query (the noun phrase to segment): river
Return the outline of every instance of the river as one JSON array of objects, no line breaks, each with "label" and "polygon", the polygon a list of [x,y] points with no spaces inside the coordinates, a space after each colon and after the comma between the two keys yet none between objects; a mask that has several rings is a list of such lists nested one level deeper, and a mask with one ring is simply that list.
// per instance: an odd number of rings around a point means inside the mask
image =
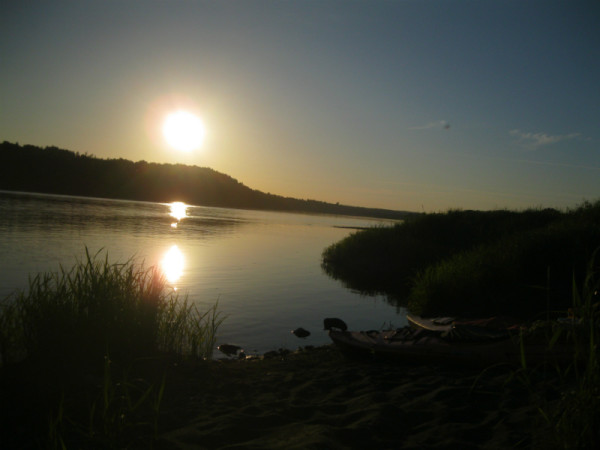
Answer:
[{"label": "river", "polygon": [[[249,353],[259,353],[281,348],[294,349],[301,346],[326,344],[330,342],[326,332],[321,329],[324,317],[340,317],[353,329],[377,329],[384,325],[402,326],[406,324],[405,311],[389,304],[383,296],[365,296],[350,290],[324,273],[320,266],[322,250],[360,228],[388,224],[379,219],[242,210],[185,205],[180,203],[167,204],[0,191],[0,299],[19,289],[26,289],[29,276],[40,272],[59,271],[61,265],[68,269],[85,256],[86,246],[92,254],[101,251],[112,262],[123,262],[133,257],[146,266],[157,265],[164,270],[172,287],[205,310],[218,301],[218,309],[226,318],[219,329],[217,343],[233,343],[241,346]],[[297,338],[290,331],[299,327],[309,330],[312,334],[304,339]]]}]

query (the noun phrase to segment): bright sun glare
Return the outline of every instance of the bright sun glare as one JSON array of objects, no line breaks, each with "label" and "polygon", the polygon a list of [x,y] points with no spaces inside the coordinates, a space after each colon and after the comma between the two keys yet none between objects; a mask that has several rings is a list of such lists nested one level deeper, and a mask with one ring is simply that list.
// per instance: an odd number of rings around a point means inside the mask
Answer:
[{"label": "bright sun glare", "polygon": [[183,219],[187,217],[187,210],[188,206],[184,203],[180,202],[173,202],[169,205],[170,207],[170,216],[177,220],[171,224],[171,228],[177,228],[179,222]]},{"label": "bright sun glare", "polygon": [[184,218],[187,217],[187,211],[188,205],[182,202],[171,202],[173,203],[169,204],[170,210],[170,216],[174,218],[178,221],[179,221]]},{"label": "bright sun glare", "polygon": [[182,110],[168,114],[164,121],[162,131],[167,143],[172,147],[178,150],[189,152],[198,148],[202,145],[205,134],[205,129],[202,120],[197,116],[189,112]]},{"label": "bright sun glare", "polygon": [[183,254],[175,244],[164,254],[161,264],[163,272],[166,278],[169,282],[174,283],[179,280],[183,273],[185,263]]}]

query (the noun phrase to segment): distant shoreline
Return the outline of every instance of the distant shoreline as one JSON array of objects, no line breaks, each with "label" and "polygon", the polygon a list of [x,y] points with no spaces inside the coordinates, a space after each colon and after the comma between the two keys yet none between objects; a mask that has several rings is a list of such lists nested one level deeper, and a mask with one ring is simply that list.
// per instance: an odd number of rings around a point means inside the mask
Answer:
[{"label": "distant shoreline", "polygon": [[[31,196],[57,197],[66,199],[71,198],[77,198],[90,200],[105,201],[151,203],[168,204],[173,202],[159,202],[148,200],[140,200],[121,198],[115,198],[88,196],[71,194],[60,194],[45,192],[23,191],[0,189],[0,194]],[[277,213],[298,214],[333,216],[355,217],[359,218],[368,219],[387,220],[391,223],[400,222],[404,219],[397,219],[385,217],[375,217],[367,215],[358,215],[354,216],[343,214],[337,214],[335,213],[303,211],[269,210],[246,208],[238,208],[222,206],[192,205],[187,206],[198,207],[233,209],[238,209],[244,211],[261,211]],[[371,228],[363,226],[355,226],[333,225],[333,228],[356,230],[365,230]]]},{"label": "distant shoreline", "polygon": [[168,203],[179,201],[192,205],[252,210],[325,214],[397,220],[401,220],[418,213],[335,204],[309,199],[303,200],[266,193],[249,188],[234,178],[208,168],[178,164],[161,164],[142,161],[135,162],[123,159],[103,159],[53,147],[40,148],[35,146],[14,144],[6,141],[0,144],[0,191],[23,192],[97,198]]}]

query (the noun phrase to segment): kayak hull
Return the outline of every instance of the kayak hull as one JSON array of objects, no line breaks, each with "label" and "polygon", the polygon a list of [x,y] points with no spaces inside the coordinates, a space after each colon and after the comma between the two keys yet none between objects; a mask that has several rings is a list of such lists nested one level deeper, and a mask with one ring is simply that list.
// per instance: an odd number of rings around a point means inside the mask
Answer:
[{"label": "kayak hull", "polygon": [[421,328],[432,331],[439,331],[441,332],[450,330],[455,319],[447,317],[439,318],[426,318],[408,313],[407,316],[408,323],[415,328]]},{"label": "kayak hull", "polygon": [[[344,352],[353,356],[365,356],[387,358],[392,358],[401,361],[412,362],[486,366],[505,363],[512,364],[522,364],[522,349],[518,337],[489,342],[449,342],[431,333],[401,334],[398,330],[380,331],[337,331],[331,330],[329,335],[333,342]],[[537,364],[543,362],[554,362],[558,363],[573,362],[573,347],[556,345],[551,349],[544,345],[539,344],[523,345],[525,360],[528,364]]]}]

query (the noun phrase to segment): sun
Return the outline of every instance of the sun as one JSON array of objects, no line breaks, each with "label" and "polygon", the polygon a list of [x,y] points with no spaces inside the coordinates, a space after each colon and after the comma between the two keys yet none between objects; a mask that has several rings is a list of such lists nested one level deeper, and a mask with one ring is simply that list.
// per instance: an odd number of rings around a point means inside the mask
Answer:
[{"label": "sun", "polygon": [[187,111],[180,110],[167,115],[164,121],[162,129],[164,138],[169,145],[175,149],[188,152],[195,150],[201,146],[204,140],[205,134],[205,128],[201,119],[197,116]]}]

